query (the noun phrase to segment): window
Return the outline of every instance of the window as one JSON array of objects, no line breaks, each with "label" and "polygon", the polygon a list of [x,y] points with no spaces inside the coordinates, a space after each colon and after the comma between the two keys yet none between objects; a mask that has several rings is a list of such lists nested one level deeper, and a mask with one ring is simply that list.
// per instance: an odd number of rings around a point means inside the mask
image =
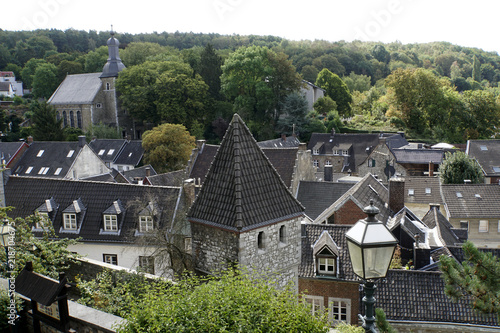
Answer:
[{"label": "window", "polygon": [[469,222],[467,221],[460,221],[460,228],[469,230]]},{"label": "window", "polygon": [[107,154],[108,155],[112,155],[114,153],[115,149],[110,149]]},{"label": "window", "polygon": [[458,198],[462,198],[463,196],[461,192],[456,192],[457,199]]},{"label": "window", "polygon": [[63,119],[63,127],[67,127],[67,115],[66,111],[63,111],[62,115]]},{"label": "window", "polygon": [[487,146],[483,145],[480,145],[480,150],[483,151],[487,151],[488,150]]},{"label": "window", "polygon": [[265,235],[263,231],[262,231],[258,233],[257,239],[257,243],[258,249],[263,250],[265,247]]},{"label": "window", "polygon": [[348,151],[347,150],[343,150],[342,153],[342,155],[347,156],[348,156]]},{"label": "window", "polygon": [[81,111],[77,111],[77,127],[81,129],[82,127],[82,120]]},{"label": "window", "polygon": [[41,150],[37,153],[36,157],[41,157],[43,155],[44,151],[45,150]]},{"label": "window", "polygon": [[41,167],[38,173],[39,175],[43,174],[44,175],[48,173],[46,172],[48,172],[50,168],[48,167]]},{"label": "window", "polygon": [[96,108],[102,108],[102,104],[100,103],[96,103]]},{"label": "window", "polygon": [[54,173],[54,175],[59,175],[61,173],[62,169],[60,166],[59,169],[58,167]]},{"label": "window", "polygon": [[321,296],[316,296],[304,295],[303,298],[304,302],[311,304],[311,312],[313,315],[321,312],[324,311],[324,298]]},{"label": "window", "polygon": [[325,162],[325,166],[331,166],[332,164],[330,160],[326,160]]},{"label": "window", "polygon": [[339,155],[339,150],[334,149],[333,151],[333,155]]},{"label": "window", "polygon": [[369,159],[368,162],[368,167],[375,167],[375,160],[373,159]]},{"label": "window", "polygon": [[318,155],[319,153],[319,149],[315,148],[313,150],[313,155]]},{"label": "window", "polygon": [[76,218],[76,214],[66,213],[64,213],[63,216],[64,229],[69,230],[76,230],[77,228]]},{"label": "window", "polygon": [[334,258],[329,258],[319,257],[318,260],[318,273],[335,274],[336,272],[336,259]]},{"label": "window", "polygon": [[479,220],[479,232],[488,232],[489,222],[488,220]]},{"label": "window", "polygon": [[313,166],[315,167],[319,167],[319,161],[317,160],[313,160]]},{"label": "window", "polygon": [[425,193],[427,194],[431,194],[431,188],[425,188]]},{"label": "window", "polygon": [[414,194],[414,189],[409,189],[408,191],[408,195],[411,196],[415,195]]},{"label": "window", "polygon": [[70,122],[70,127],[75,127],[74,120],[74,115],[73,111],[70,111],[69,116],[70,120],[69,118]]},{"label": "window", "polygon": [[191,237],[187,237],[185,238],[184,239],[184,246],[185,250],[187,253],[191,253],[192,247],[192,241]]},{"label": "window", "polygon": [[497,232],[500,232],[500,219],[498,222],[498,227]]},{"label": "window", "polygon": [[117,225],[117,216],[115,215],[104,215],[104,231],[116,231],[118,230]]},{"label": "window", "polygon": [[140,216],[139,221],[139,232],[143,233],[144,232],[148,232],[153,230],[153,220],[151,216]]},{"label": "window", "polygon": [[30,168],[29,166],[25,173],[28,174],[30,174],[33,168],[31,165]]},{"label": "window", "polygon": [[106,86],[105,90],[110,90],[110,86],[111,88],[109,81],[107,84],[106,82]]},{"label": "window", "polygon": [[117,255],[115,254],[103,254],[103,262],[114,265],[118,265],[117,259]]},{"label": "window", "polygon": [[349,324],[351,315],[351,299],[329,298],[328,304],[329,314],[330,321],[333,323],[337,323],[341,321]]},{"label": "window", "polygon": [[496,173],[500,173],[500,167],[498,166],[494,166],[493,169],[494,172]]},{"label": "window", "polygon": [[67,159],[68,158],[72,157],[75,151],[76,150],[70,150],[67,155]]},{"label": "window", "polygon": [[141,271],[151,274],[154,274],[154,257],[150,256],[139,256],[139,266],[141,269]]},{"label": "window", "polygon": [[284,225],[282,225],[279,230],[279,241],[282,243],[286,243],[286,226]]}]

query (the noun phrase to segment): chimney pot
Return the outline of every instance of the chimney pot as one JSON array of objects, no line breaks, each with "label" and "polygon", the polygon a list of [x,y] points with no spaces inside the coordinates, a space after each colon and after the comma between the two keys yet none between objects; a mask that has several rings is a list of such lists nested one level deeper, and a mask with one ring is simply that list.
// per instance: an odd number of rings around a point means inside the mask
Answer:
[{"label": "chimney pot", "polygon": [[28,145],[29,144],[33,143],[33,137],[32,136],[28,136],[27,141]]}]

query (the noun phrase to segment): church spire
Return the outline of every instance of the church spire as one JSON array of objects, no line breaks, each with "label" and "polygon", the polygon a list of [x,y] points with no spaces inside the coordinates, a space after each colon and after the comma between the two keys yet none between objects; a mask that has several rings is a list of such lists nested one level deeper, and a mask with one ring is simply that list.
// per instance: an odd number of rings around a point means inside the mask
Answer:
[{"label": "church spire", "polygon": [[119,56],[119,41],[114,37],[115,33],[113,30],[113,26],[111,25],[110,37],[107,42],[108,48],[108,54],[109,56],[106,63],[103,68],[103,71],[100,77],[102,78],[107,77],[117,77],[119,72],[125,68],[125,66],[122,62]]}]

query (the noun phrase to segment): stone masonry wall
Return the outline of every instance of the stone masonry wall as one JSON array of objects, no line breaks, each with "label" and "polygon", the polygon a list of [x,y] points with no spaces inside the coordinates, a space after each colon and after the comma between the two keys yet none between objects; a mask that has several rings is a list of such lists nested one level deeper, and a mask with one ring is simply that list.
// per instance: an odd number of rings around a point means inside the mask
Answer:
[{"label": "stone masonry wall", "polygon": [[[243,233],[240,235],[239,256],[239,263],[243,266],[260,273],[264,273],[268,272],[272,278],[277,280],[278,286],[283,287],[289,282],[293,282],[296,289],[298,284],[298,266],[300,262],[301,254],[301,217],[289,220],[280,222]],[[258,248],[258,234],[263,231],[264,239],[264,244],[263,248]],[[285,234],[284,241],[280,241],[280,228],[284,226]]]},{"label": "stone masonry wall", "polygon": [[315,170],[316,169],[313,165],[311,151],[306,149],[306,144],[302,143],[298,150],[293,173],[292,177],[291,192],[295,197],[299,182],[303,180],[306,181],[316,181]]},{"label": "stone masonry wall", "polygon": [[192,239],[192,250],[194,267],[199,270],[206,272],[215,272],[219,270],[227,268],[228,264],[236,263],[238,259],[238,237],[236,233],[234,233],[196,223],[191,223]]}]

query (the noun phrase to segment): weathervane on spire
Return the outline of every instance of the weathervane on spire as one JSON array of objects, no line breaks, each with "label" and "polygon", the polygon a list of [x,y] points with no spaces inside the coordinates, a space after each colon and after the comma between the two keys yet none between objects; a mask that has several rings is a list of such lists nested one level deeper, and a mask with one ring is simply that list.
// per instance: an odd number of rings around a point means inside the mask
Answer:
[{"label": "weathervane on spire", "polygon": [[113,37],[115,33],[114,34],[113,27],[113,26],[111,23],[111,31],[110,33]]}]

